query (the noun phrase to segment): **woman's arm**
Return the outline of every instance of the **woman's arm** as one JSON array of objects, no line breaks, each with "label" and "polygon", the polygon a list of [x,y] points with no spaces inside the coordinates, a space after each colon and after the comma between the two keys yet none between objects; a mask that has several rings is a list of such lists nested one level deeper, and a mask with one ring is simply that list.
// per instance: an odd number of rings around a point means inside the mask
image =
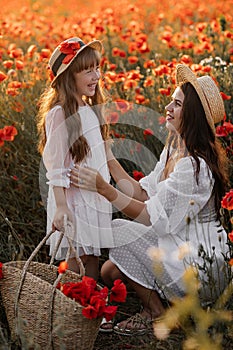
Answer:
[{"label": "woman's arm", "polygon": [[107,183],[99,173],[99,172],[94,169],[88,168],[82,168],[77,165],[75,169],[72,170],[71,175],[71,182],[73,186],[92,191],[97,192],[106,198],[110,202],[119,210],[125,214],[129,217],[145,225],[150,226],[151,224],[149,215],[147,211],[146,204],[143,202],[132,198],[123,193],[112,186],[111,184]]},{"label": "woman's arm", "polygon": [[111,174],[117,185],[122,192],[128,196],[129,196],[143,202],[148,199],[148,197],[146,191],[140,186],[139,182],[134,179],[130,176],[127,173],[116,159],[113,154],[109,146],[107,146],[108,148],[106,151],[107,155],[108,163],[109,170]]}]

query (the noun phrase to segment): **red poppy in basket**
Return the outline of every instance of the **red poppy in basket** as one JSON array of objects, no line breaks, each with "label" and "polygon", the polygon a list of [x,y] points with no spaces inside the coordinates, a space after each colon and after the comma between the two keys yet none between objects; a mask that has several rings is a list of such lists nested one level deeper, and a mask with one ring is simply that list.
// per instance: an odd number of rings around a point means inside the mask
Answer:
[{"label": "red poppy in basket", "polygon": [[87,276],[83,276],[81,281],[77,282],[68,282],[63,284],[61,283],[56,287],[59,289],[68,297],[74,300],[83,306],[82,313],[84,317],[91,319],[101,317],[105,317],[108,322],[115,316],[117,310],[117,306],[108,305],[108,295],[110,302],[125,302],[127,293],[125,284],[120,280],[116,280],[110,292],[107,287],[99,288],[96,281],[94,279]]}]

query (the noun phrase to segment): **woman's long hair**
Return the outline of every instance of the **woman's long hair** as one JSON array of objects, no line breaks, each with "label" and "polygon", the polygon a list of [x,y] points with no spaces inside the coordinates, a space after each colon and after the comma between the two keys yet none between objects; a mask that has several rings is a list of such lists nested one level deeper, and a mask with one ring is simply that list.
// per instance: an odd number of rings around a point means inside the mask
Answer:
[{"label": "woman's long hair", "polygon": [[[195,175],[197,184],[200,170],[200,161],[198,157],[203,158],[207,164],[214,178],[214,185],[212,194],[214,197],[216,213],[218,219],[220,216],[219,210],[221,206],[221,200],[225,193],[228,183],[228,177],[227,158],[224,150],[207,121],[204,109],[197,93],[191,83],[185,83],[180,87],[184,94],[184,99],[181,114],[181,121],[179,129],[179,134],[185,145],[189,155],[192,156],[195,162]],[[172,136],[167,144],[171,143]]]},{"label": "woman's long hair", "polygon": [[[85,158],[90,150],[90,148],[86,139],[82,134],[81,120],[78,113],[77,90],[75,78],[75,73],[78,73],[85,69],[91,68],[100,63],[100,55],[98,51],[90,47],[86,47],[60,76],[58,76],[52,87],[50,87],[44,91],[39,100],[39,111],[37,117],[37,127],[39,136],[38,151],[42,154],[46,143],[45,120],[47,114],[55,105],[59,105],[63,108],[65,115],[66,125],[68,132],[68,144],[69,150],[75,162],[80,162]],[[100,106],[105,100],[103,93],[98,82],[94,96],[88,98],[88,104],[92,107],[98,118],[100,125],[101,132],[103,140],[107,140],[109,136],[109,127],[102,115]]]}]

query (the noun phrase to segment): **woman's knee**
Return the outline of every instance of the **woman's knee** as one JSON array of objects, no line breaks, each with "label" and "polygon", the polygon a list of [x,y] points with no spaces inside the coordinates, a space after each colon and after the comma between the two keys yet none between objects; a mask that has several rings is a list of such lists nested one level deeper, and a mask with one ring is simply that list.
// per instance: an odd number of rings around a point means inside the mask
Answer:
[{"label": "woman's knee", "polygon": [[110,288],[115,280],[118,279],[124,279],[124,277],[120,270],[118,269],[116,265],[109,260],[107,260],[103,265],[101,269],[101,276],[105,284],[107,284]]}]

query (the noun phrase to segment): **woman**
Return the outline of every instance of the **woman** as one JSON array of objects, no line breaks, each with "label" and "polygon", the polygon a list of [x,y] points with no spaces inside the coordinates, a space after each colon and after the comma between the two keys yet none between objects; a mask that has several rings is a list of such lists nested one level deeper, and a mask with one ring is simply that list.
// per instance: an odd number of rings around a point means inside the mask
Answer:
[{"label": "woman", "polygon": [[[186,268],[191,265],[195,265],[199,270],[199,275],[202,285],[200,296],[203,302],[212,301],[224,287],[224,274],[219,272],[224,266],[222,254],[225,248],[225,240],[226,234],[220,225],[219,218],[220,201],[226,190],[227,180],[226,160],[222,149],[215,135],[215,124],[221,121],[225,113],[222,98],[213,80],[208,76],[197,78],[187,66],[178,64],[176,70],[177,87],[172,96],[172,100],[166,107],[166,126],[169,131],[168,139],[159,161],[152,172],[138,182],[129,177],[112,155],[108,161],[110,171],[120,190],[105,182],[97,171],[78,167],[72,171],[71,179],[74,186],[96,191],[107,199],[116,207],[135,221],[118,219],[111,222],[117,247],[110,249],[110,260],[106,261],[102,268],[102,276],[105,283],[111,286],[115,279],[120,278],[127,281],[141,299],[143,309],[141,313],[121,322],[114,327],[115,331],[121,334],[143,334],[151,320],[158,318],[164,311],[160,296],[165,297],[169,300],[176,296],[182,297],[185,293],[182,277]],[[147,251],[152,247],[156,247],[155,254],[160,257],[159,262],[163,269],[157,273],[153,269],[152,262]],[[205,288],[209,281],[205,280],[207,275],[202,266],[207,259],[211,262],[209,268],[213,286]]]}]

